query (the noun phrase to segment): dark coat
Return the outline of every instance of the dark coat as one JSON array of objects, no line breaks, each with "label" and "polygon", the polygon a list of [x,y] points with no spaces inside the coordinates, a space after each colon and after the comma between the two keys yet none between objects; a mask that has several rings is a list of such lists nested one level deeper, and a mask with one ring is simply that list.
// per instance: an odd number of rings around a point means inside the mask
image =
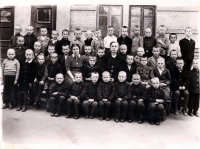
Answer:
[{"label": "dark coat", "polygon": [[41,65],[39,64],[37,64],[37,67],[36,78],[38,81],[42,81],[40,80],[45,81],[46,80],[45,73],[46,64],[45,63]]},{"label": "dark coat", "polygon": [[[64,83],[64,82],[60,84],[56,83],[53,84],[50,90],[50,95],[51,97],[55,97],[59,98],[60,96],[64,96],[65,98],[69,98],[68,86]],[[55,92],[58,92],[58,94],[56,95],[51,94]]]},{"label": "dark coat", "polygon": [[76,96],[79,100],[81,96],[81,93],[85,85],[83,82],[78,82],[80,83],[75,82],[70,86],[69,90],[70,92],[70,96]]},{"label": "dark coat", "polygon": [[101,79],[101,72],[102,74],[101,69],[97,64],[97,62],[92,68],[88,63],[84,65],[83,69],[82,73],[83,72],[84,79],[85,78],[89,78],[90,77],[92,72],[98,72],[100,76],[99,76]]},{"label": "dark coat", "polygon": [[37,41],[37,37],[33,34],[29,35],[27,33],[24,37],[25,42],[24,45],[29,49],[35,50],[32,48],[34,47],[34,43]]},{"label": "dark coat", "polygon": [[57,52],[60,56],[62,52],[62,45],[66,44],[69,45],[70,48],[70,42],[67,38],[67,40],[62,38],[58,43],[58,47]]},{"label": "dark coat", "polygon": [[57,75],[55,74],[62,73],[62,67],[61,66],[57,61],[54,65],[51,61],[49,64],[48,63],[45,69],[45,76],[46,78],[49,77],[53,78]]},{"label": "dark coat", "polygon": [[[142,99],[145,100],[145,95],[146,91],[145,93],[146,89],[142,84],[141,86],[140,82],[138,85],[132,84],[131,87],[131,95],[132,95],[131,99],[135,100],[137,103],[138,99]],[[135,98],[133,97],[136,96]]]},{"label": "dark coat", "polygon": [[26,60],[25,53],[25,52],[27,48],[25,46],[21,47],[21,48],[17,46],[17,47],[14,48],[15,52],[15,58],[21,63],[22,63]]},{"label": "dark coat", "polygon": [[190,92],[195,93],[200,93],[199,88],[200,83],[199,82],[199,76],[200,74],[198,69],[192,68],[194,69],[190,70],[189,81],[189,88]]},{"label": "dark coat", "polygon": [[127,82],[132,82],[132,75],[136,73],[136,67],[135,63],[132,64],[130,70],[129,69],[127,63],[124,65],[123,66],[122,64],[121,71],[125,71],[127,75]]},{"label": "dark coat", "polygon": [[160,88],[160,87],[156,89],[152,87],[151,87],[149,88],[148,89],[146,95],[146,99],[148,103],[155,102],[156,102],[156,99],[160,99],[164,100],[164,103],[166,101],[166,97],[164,92],[163,89]]},{"label": "dark coat", "polygon": [[156,45],[156,41],[155,37],[151,37],[153,36],[149,37],[144,37],[143,40],[143,48],[144,46],[145,54],[148,56],[146,57],[151,57],[153,55],[152,52],[153,47]]},{"label": "dark coat", "polygon": [[161,75],[160,74],[157,67],[153,69],[154,77],[155,77],[159,78],[160,82],[161,83],[165,83],[166,85],[170,85],[171,81],[171,77],[168,69],[164,68],[164,69]]},{"label": "dark coat", "polygon": [[51,44],[55,46],[55,52],[59,55],[63,54],[62,53],[62,49],[60,52],[59,48],[59,44],[58,46],[59,40],[57,40],[57,41],[53,43],[53,42],[52,38],[49,42],[49,46]]},{"label": "dark coat", "polygon": [[127,36],[124,38],[121,36],[118,38],[117,39],[117,43],[118,41],[119,45],[125,44],[127,47],[127,54],[130,54],[131,52],[132,43],[132,39],[131,38]]},{"label": "dark coat", "polygon": [[115,83],[115,99],[120,98],[122,98],[122,100],[127,100],[128,102],[131,98],[131,88],[130,84],[125,81],[123,82],[119,82]]},{"label": "dark coat", "polygon": [[69,55],[67,57],[65,61],[65,57],[62,53],[61,55],[59,55],[58,63],[61,65],[63,74],[65,75],[66,73],[66,69],[65,64],[67,59]]},{"label": "dark coat", "polygon": [[179,43],[181,51],[182,57],[184,60],[193,60],[194,58],[195,43],[196,42],[192,39],[190,39],[190,42],[188,39],[184,38],[180,40]]},{"label": "dark coat", "polygon": [[166,68],[169,70],[171,77],[172,81],[176,76],[178,74],[175,73],[177,69],[176,62],[176,60],[175,60],[170,57],[169,58],[166,64]]},{"label": "dark coat", "polygon": [[93,82],[90,82],[86,83],[82,91],[81,96],[84,100],[93,99],[96,101],[97,99],[97,93],[98,83],[94,84]]},{"label": "dark coat", "polygon": [[115,87],[113,82],[105,82],[101,81],[98,86],[97,95],[98,100],[107,99],[110,101],[112,101],[114,99],[115,93]]}]

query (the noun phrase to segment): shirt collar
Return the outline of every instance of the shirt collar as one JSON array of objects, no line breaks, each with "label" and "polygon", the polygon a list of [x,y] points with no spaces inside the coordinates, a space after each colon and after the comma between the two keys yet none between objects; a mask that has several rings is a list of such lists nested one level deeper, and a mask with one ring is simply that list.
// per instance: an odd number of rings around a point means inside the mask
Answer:
[{"label": "shirt collar", "polygon": [[32,58],[29,62],[26,58],[26,61],[25,62],[31,63],[32,62]]},{"label": "shirt collar", "polygon": [[113,57],[111,53],[111,57],[114,58],[116,58],[117,54],[114,56]]},{"label": "shirt collar", "polygon": [[188,37],[186,37],[184,38],[190,41],[192,39]]},{"label": "shirt collar", "polygon": [[115,36],[113,35],[111,36],[107,35],[107,37],[111,38],[115,38]]},{"label": "shirt collar", "polygon": [[163,71],[164,71],[164,68],[161,69],[157,67],[158,70]]},{"label": "shirt collar", "polygon": [[74,41],[78,41],[82,42],[81,38],[79,39],[75,38]]},{"label": "shirt collar", "polygon": [[[74,53],[73,55],[72,53],[72,57],[75,57]],[[77,55],[80,59],[80,55],[81,54]]]}]

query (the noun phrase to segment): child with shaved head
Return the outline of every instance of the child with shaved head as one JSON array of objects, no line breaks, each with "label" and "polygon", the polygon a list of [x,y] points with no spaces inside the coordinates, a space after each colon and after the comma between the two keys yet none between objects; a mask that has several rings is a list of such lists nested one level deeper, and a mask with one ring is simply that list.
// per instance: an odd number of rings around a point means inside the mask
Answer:
[{"label": "child with shaved head", "polygon": [[17,60],[21,63],[25,61],[26,57],[25,56],[25,52],[27,48],[24,46],[24,37],[22,36],[18,36],[16,42],[17,43],[14,49],[15,51],[16,56],[15,54],[15,56]]},{"label": "child with shaved head", "polygon": [[86,40],[84,42],[84,46],[91,46],[91,45],[93,38],[92,39],[93,35],[93,34],[91,30],[88,30],[85,35],[86,36]]},{"label": "child with shaved head", "polygon": [[26,27],[26,32],[28,33],[24,36],[25,44],[24,45],[28,48],[33,50],[34,43],[37,41],[37,38],[34,34],[34,30],[33,26],[30,26],[30,25]]},{"label": "child with shaved head", "polygon": [[17,37],[19,36],[23,36],[20,34],[22,30],[20,25],[15,25],[14,27],[14,31],[15,35],[11,37],[10,42],[10,48],[14,48],[17,47]]}]

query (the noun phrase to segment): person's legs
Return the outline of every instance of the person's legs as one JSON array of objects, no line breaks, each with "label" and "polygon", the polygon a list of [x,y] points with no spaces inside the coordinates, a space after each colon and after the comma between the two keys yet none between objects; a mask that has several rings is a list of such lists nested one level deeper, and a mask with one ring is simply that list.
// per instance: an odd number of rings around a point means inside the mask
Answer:
[{"label": "person's legs", "polygon": [[182,110],[184,115],[186,116],[187,114],[187,108],[189,96],[189,94],[188,90],[184,90],[183,92],[184,98],[184,103],[183,110]]},{"label": "person's legs", "polygon": [[193,114],[198,117],[199,117],[198,113],[197,112],[199,108],[199,93],[195,93],[194,98],[194,107]]},{"label": "person's legs", "polygon": [[64,96],[60,96],[58,100],[59,100],[58,103],[57,111],[56,115],[57,117],[60,116],[63,103],[65,102],[65,97]]},{"label": "person's legs", "polygon": [[109,120],[110,118],[109,119],[110,115],[110,108],[111,102],[109,101],[108,100],[105,104],[105,114],[106,120]]},{"label": "person's legs", "polygon": [[144,114],[145,106],[143,101],[138,101],[137,104],[137,106],[139,114],[139,118],[138,122],[141,123],[143,123],[144,119]]},{"label": "person's legs", "polygon": [[121,101],[117,100],[115,100],[115,121],[118,122],[120,118],[120,113]]},{"label": "person's legs", "polygon": [[67,100],[67,110],[68,110],[67,114],[67,118],[71,117],[71,116],[72,112],[71,114],[72,109],[71,111],[73,99],[69,98]]},{"label": "person's legs", "polygon": [[98,104],[95,100],[91,105],[91,107],[90,118],[93,118],[96,111],[96,109]]},{"label": "person's legs", "polygon": [[75,113],[75,117],[73,118],[78,119],[79,117],[79,110],[80,100],[78,99],[74,99],[74,103]]},{"label": "person's legs", "polygon": [[51,112],[52,112],[51,116],[55,116],[56,110],[55,105],[56,107],[55,103],[56,105],[56,98],[54,97],[50,97],[49,103],[51,108]]},{"label": "person's legs", "polygon": [[149,120],[150,124],[153,124],[155,121],[156,107],[157,106],[153,103],[149,103],[148,107],[149,115]]},{"label": "person's legs", "polygon": [[86,100],[82,103],[85,114],[85,118],[88,118],[89,112],[89,102]]},{"label": "person's legs", "polygon": [[125,99],[123,102],[122,100],[122,110],[123,108],[121,119],[122,117],[121,121],[125,121],[127,114],[128,107],[128,103]]},{"label": "person's legs", "polygon": [[135,118],[135,114],[136,102],[133,100],[132,99],[129,103],[129,121],[132,122]]},{"label": "person's legs", "polygon": [[180,95],[180,91],[178,90],[175,91],[174,100],[174,114],[177,115],[178,113],[178,104]]},{"label": "person's legs", "polygon": [[18,105],[19,103],[17,110],[18,111],[22,110],[22,99],[24,95],[23,96],[23,91],[20,91],[18,94]]},{"label": "person's legs", "polygon": [[9,107],[9,97],[10,87],[10,83],[9,76],[6,76],[5,74],[4,78],[4,82],[3,97],[3,102],[5,105],[1,108],[4,109]]},{"label": "person's legs", "polygon": [[10,79],[9,87],[10,85],[9,89],[10,87],[9,93],[9,97],[10,109],[12,109],[15,103],[15,96],[14,98],[15,87],[14,86],[15,76],[11,76],[9,77]]},{"label": "person's legs", "polygon": [[158,104],[157,107],[156,112],[156,116],[155,121],[157,125],[159,125],[162,117],[164,117],[164,108],[163,104]]},{"label": "person's legs", "polygon": [[100,119],[101,121],[104,117],[104,105],[103,101],[99,101],[99,105],[100,115]]},{"label": "person's legs", "polygon": [[27,105],[29,94],[25,91],[23,91],[24,99],[24,103],[22,111],[23,112],[27,111]]}]

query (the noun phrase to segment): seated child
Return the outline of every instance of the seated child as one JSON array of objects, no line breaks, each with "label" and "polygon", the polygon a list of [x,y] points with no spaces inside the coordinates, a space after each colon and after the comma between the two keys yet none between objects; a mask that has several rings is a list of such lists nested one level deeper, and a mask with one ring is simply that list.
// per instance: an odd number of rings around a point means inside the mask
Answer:
[{"label": "seated child", "polygon": [[138,111],[139,116],[138,119],[138,123],[141,124],[144,122],[144,118],[145,104],[146,104],[145,102],[145,98],[146,88],[139,82],[141,81],[140,76],[139,74],[133,74],[132,77],[131,94],[131,100],[129,102],[129,121],[128,121],[129,123],[133,122],[134,119],[135,121],[136,115],[136,108]]},{"label": "seated child", "polygon": [[148,66],[147,65],[147,58],[148,57],[144,56],[142,57],[140,63],[141,61],[141,66],[137,67],[136,72],[136,73],[140,75],[141,79],[141,81],[140,81],[142,85],[146,87],[146,88],[150,87],[149,84],[149,80],[153,78],[154,76],[153,70]]},{"label": "seated child", "polygon": [[166,58],[167,53],[169,45],[169,40],[166,36],[165,34],[166,32],[166,27],[164,25],[160,25],[158,28],[158,36],[156,36],[156,38],[157,44],[156,44],[159,48],[160,46],[160,55],[164,58]]},{"label": "seated child", "polygon": [[[15,89],[14,85],[16,85],[18,80],[19,75],[20,67],[19,61],[15,58],[15,50],[13,49],[8,49],[7,52],[7,56],[8,58],[3,61],[2,66],[2,85],[4,85],[3,92],[3,99],[4,107],[3,105],[2,109],[8,108],[13,109],[15,104],[15,96],[14,98]],[[10,108],[9,106],[10,104]]]},{"label": "seated child", "polygon": [[34,53],[34,57],[37,58],[37,56],[41,53],[43,53],[41,47],[42,49],[42,46],[40,42],[36,41],[34,44],[34,50],[33,48]]},{"label": "seated child", "polygon": [[127,51],[127,46],[125,44],[121,44],[123,45],[120,45],[119,49],[119,53],[118,53],[121,60],[122,60],[122,61],[124,65],[126,61],[126,57],[127,53],[126,55]]},{"label": "seated child", "polygon": [[22,30],[20,25],[15,25],[14,27],[14,31],[15,35],[11,37],[10,42],[9,48],[10,46],[10,48],[14,48],[18,46],[17,43],[17,37],[20,36],[24,37],[20,34]]},{"label": "seated child", "polygon": [[55,82],[57,82],[53,84],[50,91],[50,98],[51,112],[51,116],[59,117],[61,114],[61,110],[62,106],[65,101],[65,99],[69,97],[68,87],[67,86],[64,82],[64,77],[62,73],[58,73],[55,77]]},{"label": "seated child", "polygon": [[145,52],[145,53],[148,58],[152,56],[153,55],[152,52],[153,47],[156,45],[156,41],[155,37],[152,36],[152,29],[150,28],[146,28],[145,31],[145,37],[143,38],[144,46],[143,44]]},{"label": "seated child", "polygon": [[111,77],[109,72],[105,71],[102,74],[102,81],[99,83],[97,91],[97,96],[100,112],[100,118],[98,119],[103,120],[105,117],[107,122],[108,121],[110,120],[110,109],[111,103],[114,98],[115,94],[115,87],[113,82],[110,82]]},{"label": "seated child", "polygon": [[104,66],[105,63],[104,62],[106,61],[105,50],[103,47],[99,47],[97,50],[97,62],[99,66],[100,67],[102,72],[105,71],[105,64]]},{"label": "seated child", "polygon": [[100,75],[101,71],[101,70],[99,66],[96,62],[97,62],[97,58],[95,53],[93,51],[89,57],[89,61],[84,65],[83,69],[82,73],[83,71],[84,80],[89,81],[91,80],[91,73],[94,72],[98,72]]},{"label": "seated child", "polygon": [[[17,108],[17,112],[18,111],[22,110],[22,112],[25,112],[27,109],[27,103],[29,94],[28,94],[30,87],[31,89],[31,84],[32,84],[35,78],[36,70],[36,65],[33,60],[33,51],[31,49],[27,49],[25,52],[26,61],[20,63],[20,70],[18,82],[18,101],[19,107]],[[23,109],[22,108],[23,105]]]},{"label": "seated child", "polygon": [[62,38],[59,42],[58,40],[58,49],[57,53],[60,54],[58,53],[62,54],[62,46],[65,45],[69,45],[70,47],[70,42],[68,38],[69,34],[69,31],[66,29],[65,28],[62,32]]},{"label": "seated child", "polygon": [[55,46],[53,44],[49,44],[48,46],[47,53],[49,53],[45,56],[45,60],[46,64],[49,64],[51,60],[51,54],[55,53]]},{"label": "seated child", "polygon": [[132,81],[132,76],[135,72],[136,74],[136,67],[134,61],[134,56],[129,54],[130,55],[126,55],[126,63],[124,66],[123,64],[121,70],[125,71],[127,75],[127,80],[125,80],[129,83],[133,82]]},{"label": "seated child", "polygon": [[67,100],[67,106],[68,110],[66,118],[70,118],[72,115],[72,107],[74,107],[75,115],[74,114],[74,119],[78,119],[79,117],[79,107],[81,103],[81,93],[84,87],[83,79],[82,74],[81,72],[75,72],[75,76],[74,77],[75,81],[70,87],[69,92],[70,94],[68,99]]},{"label": "seated child", "polygon": [[93,37],[92,39],[93,35],[92,31],[88,30],[85,35],[86,36],[86,40],[84,42],[84,46],[91,46],[91,43],[93,39]]},{"label": "seated child", "polygon": [[87,62],[88,62],[89,58],[90,55],[92,51],[92,47],[89,45],[85,45],[84,48],[84,53],[83,51],[84,55],[82,56],[84,56]]},{"label": "seated child", "polygon": [[24,45],[24,37],[22,36],[18,36],[17,39],[16,43],[17,42],[15,49],[14,47],[15,53],[15,58],[21,63],[22,63],[26,60],[25,53],[26,49],[27,49]]},{"label": "seated child", "polygon": [[135,63],[138,68],[141,64],[141,59],[145,53],[144,48],[140,47],[137,49],[137,52],[134,58]]},{"label": "seated child", "polygon": [[47,55],[47,48],[49,44],[50,40],[49,36],[48,38],[47,35],[48,32],[46,27],[41,27],[40,30],[40,36],[37,37],[37,40],[41,43],[42,47],[42,53],[46,55],[45,56]]},{"label": "seated child", "polygon": [[135,56],[136,56],[137,52],[137,50],[139,47],[143,47],[143,39],[140,35],[140,27],[137,25],[135,25],[133,29],[133,31],[134,35],[132,39],[132,43],[131,54]]},{"label": "seated child", "polygon": [[176,62],[177,68],[174,73],[175,74],[176,74],[173,78],[172,82],[173,86],[173,90],[172,90],[174,98],[174,104],[173,106],[174,110],[174,114],[177,115],[178,115],[178,107],[179,99],[181,95],[181,93],[184,97],[183,109],[182,110],[184,116],[187,116],[187,107],[189,98],[188,85],[188,80],[189,72],[182,67],[184,67],[184,63],[183,59],[179,58],[177,58]]},{"label": "seated child", "polygon": [[127,54],[130,54],[131,52],[132,43],[132,39],[129,37],[128,36],[128,27],[127,26],[123,26],[121,30],[121,35],[118,39],[117,37],[117,41],[121,47],[122,44],[125,44],[127,47]]},{"label": "seated child", "polygon": [[29,49],[33,49],[34,48],[34,44],[37,40],[37,38],[34,34],[34,32],[33,34],[34,30],[33,26],[30,26],[30,25],[26,27],[26,32],[28,33],[24,36],[25,44],[24,45]]},{"label": "seated child", "polygon": [[46,66],[45,61],[44,55],[42,52],[41,54],[37,56],[37,67],[35,79],[33,85],[33,87],[35,98],[34,106],[35,104],[38,109],[40,106],[41,99],[40,99],[42,92],[44,88],[45,80],[46,82],[45,71]]},{"label": "seated child", "polygon": [[178,57],[181,57],[182,55],[180,49],[179,43],[176,42],[177,38],[177,34],[175,33],[170,33],[169,38],[170,41],[167,53],[167,56],[171,56],[170,55],[171,50],[176,50]]},{"label": "seated child", "polygon": [[157,67],[157,63],[158,59],[163,59],[164,61],[164,58],[160,56],[160,48],[158,47],[153,47],[152,54],[153,52],[153,57],[152,55],[149,59],[148,57],[148,66],[149,66],[153,69]]},{"label": "seated child", "polygon": [[160,88],[159,83],[160,83],[158,78],[156,77],[155,77],[151,79],[151,83],[152,85],[147,91],[146,97],[148,104],[147,102],[148,106],[149,118],[149,122],[152,126],[155,122],[156,125],[160,125],[161,120],[164,116],[164,105],[163,105],[166,101],[166,99],[163,89]]},{"label": "seated child", "polygon": [[74,32],[74,35],[75,39],[74,39],[70,42],[70,46],[71,48],[73,44],[78,44],[80,48],[79,54],[80,53],[82,55],[84,51],[83,50],[84,46],[84,42],[81,38],[82,34],[82,30],[80,28],[76,28]]},{"label": "seated child", "polygon": [[52,30],[51,35],[52,39],[50,39],[49,44],[53,44],[55,47],[55,53],[56,53],[59,55],[63,53],[60,51],[59,52],[58,45],[59,39],[58,41],[59,32],[56,30]]},{"label": "seated child", "polygon": [[191,115],[196,115],[194,116],[199,117],[199,115],[197,111],[198,111],[199,107],[199,92],[200,94],[199,87],[199,75],[200,77],[199,68],[199,61],[198,59],[194,59],[193,62],[193,68],[194,69],[190,70],[189,83],[189,87],[190,91],[189,93],[190,97],[188,106],[189,112],[188,110],[188,115],[193,116]]},{"label": "seated child", "polygon": [[127,113],[128,106],[128,102],[131,98],[131,88],[130,84],[126,82],[126,72],[122,71],[120,71],[118,76],[118,80],[120,80],[116,83],[115,84],[115,98],[114,96],[115,100],[115,122],[120,122],[118,121],[125,122]]},{"label": "seated child", "polygon": [[100,29],[96,29],[94,34],[95,38],[93,39],[91,43],[92,49],[94,52],[95,50],[96,54],[99,48],[100,47],[104,48],[104,41],[101,37],[101,30]]},{"label": "seated child", "polygon": [[99,73],[97,72],[92,72],[91,75],[91,82],[88,82],[85,86],[82,91],[81,96],[83,99],[84,100],[82,104],[83,104],[84,114],[85,112],[85,118],[88,118],[93,119],[95,112],[97,108],[98,103],[97,102],[97,91],[98,85]]}]

